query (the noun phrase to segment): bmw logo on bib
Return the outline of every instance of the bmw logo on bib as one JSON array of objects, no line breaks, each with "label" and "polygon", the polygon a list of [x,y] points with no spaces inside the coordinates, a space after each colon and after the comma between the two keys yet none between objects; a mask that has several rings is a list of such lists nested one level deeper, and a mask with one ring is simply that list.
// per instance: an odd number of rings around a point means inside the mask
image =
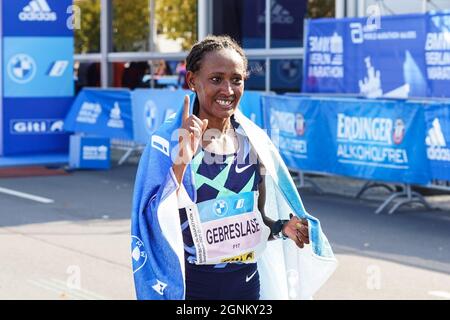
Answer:
[{"label": "bmw logo on bib", "polygon": [[34,60],[29,55],[23,54],[17,54],[10,58],[8,63],[7,70],[9,77],[14,81],[18,83],[27,83],[33,79],[36,71],[36,64]]},{"label": "bmw logo on bib", "polygon": [[214,212],[217,216],[222,217],[226,215],[228,210],[228,207],[226,201],[222,200],[219,200],[214,203]]}]

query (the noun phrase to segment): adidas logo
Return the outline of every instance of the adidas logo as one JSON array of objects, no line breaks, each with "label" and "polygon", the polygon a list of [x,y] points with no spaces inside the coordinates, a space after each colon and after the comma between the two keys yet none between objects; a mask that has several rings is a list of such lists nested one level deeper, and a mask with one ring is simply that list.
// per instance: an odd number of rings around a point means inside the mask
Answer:
[{"label": "adidas logo", "polygon": [[[294,19],[290,12],[281,5],[275,1],[273,1],[271,7],[271,24],[292,24],[294,21]],[[265,21],[265,13],[258,17],[258,22],[260,23],[264,23]]]},{"label": "adidas logo", "polygon": [[450,149],[446,148],[446,143],[444,135],[438,118],[435,118],[432,123],[432,128],[429,129],[425,142],[428,147],[427,150],[427,155],[430,160],[450,161]]},{"label": "adidas logo", "polygon": [[432,123],[432,127],[433,128],[429,129],[428,134],[426,138],[426,144],[427,146],[436,147],[445,147],[446,145],[444,136],[441,128],[440,123],[438,118],[435,118]]},{"label": "adidas logo", "polygon": [[19,14],[19,19],[22,21],[56,21],[57,17],[56,13],[52,11],[48,4],[46,0],[31,0],[29,4],[25,6]]}]

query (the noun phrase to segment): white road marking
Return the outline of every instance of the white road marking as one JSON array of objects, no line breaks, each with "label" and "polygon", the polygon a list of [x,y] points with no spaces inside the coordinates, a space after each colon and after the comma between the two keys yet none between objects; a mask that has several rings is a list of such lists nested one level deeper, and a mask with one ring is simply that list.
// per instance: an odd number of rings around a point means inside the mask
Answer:
[{"label": "white road marking", "polygon": [[33,195],[31,194],[21,192],[10,189],[0,187],[0,193],[2,193],[18,197],[26,199],[35,201],[46,204],[54,203],[54,200],[47,198],[42,197]]},{"label": "white road marking", "polygon": [[36,286],[55,292],[59,294],[65,294],[69,298],[80,300],[106,300],[107,298],[86,290],[82,289],[72,289],[67,286],[63,281],[55,279],[48,280],[41,279],[36,281],[34,280],[27,280],[31,283]]},{"label": "white road marking", "polygon": [[449,292],[441,291],[429,291],[428,294],[434,296],[447,299],[450,299],[450,294]]}]

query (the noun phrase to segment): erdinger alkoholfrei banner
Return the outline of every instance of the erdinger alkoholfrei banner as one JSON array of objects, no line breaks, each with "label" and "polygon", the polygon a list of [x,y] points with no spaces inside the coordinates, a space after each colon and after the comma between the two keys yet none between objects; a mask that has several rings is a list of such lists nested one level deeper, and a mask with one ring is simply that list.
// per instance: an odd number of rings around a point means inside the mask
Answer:
[{"label": "erdinger alkoholfrei banner", "polygon": [[272,139],[279,149],[280,153],[290,168],[308,171],[315,171],[372,180],[420,184],[427,184],[430,179],[425,147],[425,124],[422,104],[380,100],[338,99],[270,96],[264,98],[265,123]]},{"label": "erdinger alkoholfrei banner", "polygon": [[68,152],[69,135],[63,131],[63,120],[70,107],[73,97],[73,38],[74,18],[77,13],[70,0],[0,0],[1,12],[0,22],[2,26],[1,78],[3,101],[1,111],[0,130],[2,134],[0,145],[0,155],[9,155],[63,152]]},{"label": "erdinger alkoholfrei banner", "polygon": [[323,131],[324,135],[316,138],[321,145],[321,157],[325,157],[327,164],[323,171],[342,175],[374,180],[419,184],[425,184],[429,182],[429,170],[424,143],[425,137],[425,125],[422,104],[391,101],[366,101],[362,103],[357,99],[329,100],[323,99],[320,103],[322,121],[320,123],[328,131]]},{"label": "erdinger alkoholfrei banner", "polygon": [[337,93],[356,94],[370,98],[389,97],[405,98],[412,97],[450,97],[450,40],[448,36],[450,29],[450,13],[429,13],[427,14],[399,15],[382,17],[308,20],[305,47],[305,59],[303,83],[303,91],[313,93]]},{"label": "erdinger alkoholfrei banner", "polygon": [[439,103],[438,102],[427,105],[425,108],[426,132],[426,139],[425,139],[427,156],[430,164],[430,174],[434,184],[441,185],[448,187],[450,179],[450,104]]}]

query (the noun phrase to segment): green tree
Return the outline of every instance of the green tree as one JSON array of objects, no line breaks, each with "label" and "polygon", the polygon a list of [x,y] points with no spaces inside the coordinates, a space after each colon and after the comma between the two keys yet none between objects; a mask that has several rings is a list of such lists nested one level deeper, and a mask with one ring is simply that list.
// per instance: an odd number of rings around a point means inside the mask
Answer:
[{"label": "green tree", "polygon": [[335,0],[308,0],[308,3],[307,18],[318,18],[331,17],[335,17]]},{"label": "green tree", "polygon": [[74,39],[75,53],[85,53],[100,52],[100,0],[75,0],[73,5],[77,5],[80,9],[80,28],[74,30]]},{"label": "green tree", "polygon": [[182,39],[182,46],[183,50],[189,49],[197,40],[197,0],[155,0],[155,17],[158,34],[164,34],[168,38],[173,40]]},{"label": "green tree", "polygon": [[[113,51],[136,51],[148,49],[149,21],[149,0],[111,0],[112,8],[112,41]],[[75,52],[79,53],[100,52],[100,0],[75,0],[74,4],[80,8],[80,28],[75,30]]]},{"label": "green tree", "polygon": [[[112,0],[112,14],[113,51],[138,51],[149,50],[149,0]],[[197,0],[155,0],[155,17],[158,34],[164,33],[167,38],[175,40],[182,39],[182,45],[183,49],[187,49],[193,45],[197,40]],[[74,4],[80,8],[81,16],[81,28],[75,30],[75,53],[100,52],[100,0],[74,0]]]},{"label": "green tree", "polygon": [[112,0],[113,18],[112,22],[113,26],[113,51],[119,52],[122,51],[144,51],[149,49],[148,45],[149,41],[150,21],[149,0]]}]

